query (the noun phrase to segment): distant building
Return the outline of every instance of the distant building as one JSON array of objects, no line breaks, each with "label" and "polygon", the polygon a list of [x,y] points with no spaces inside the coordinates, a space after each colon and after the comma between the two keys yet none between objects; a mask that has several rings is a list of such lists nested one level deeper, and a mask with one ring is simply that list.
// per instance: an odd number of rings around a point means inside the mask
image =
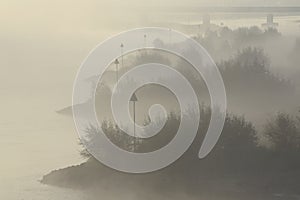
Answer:
[{"label": "distant building", "polygon": [[174,29],[180,30],[192,36],[198,37],[199,36],[206,37],[204,36],[210,35],[210,32],[216,32],[222,27],[218,25],[211,22],[211,19],[209,14],[206,14],[202,16],[202,21],[199,23],[191,24],[188,22],[183,24],[179,23],[168,24],[168,26]]},{"label": "distant building", "polygon": [[274,23],[273,18],[274,18],[273,14],[268,14],[267,17],[267,22],[262,24],[262,27],[265,29],[275,29],[277,28],[279,24],[278,23]]}]

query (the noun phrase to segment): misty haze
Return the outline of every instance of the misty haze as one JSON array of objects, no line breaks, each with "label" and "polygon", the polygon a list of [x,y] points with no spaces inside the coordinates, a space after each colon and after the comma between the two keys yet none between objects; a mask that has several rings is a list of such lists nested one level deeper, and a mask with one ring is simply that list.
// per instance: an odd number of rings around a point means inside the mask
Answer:
[{"label": "misty haze", "polygon": [[[300,17],[300,4],[298,0],[280,1],[215,0],[211,1],[139,1],[135,0],[123,1],[93,0],[84,2],[62,1],[13,1],[0,1],[1,81],[0,154],[2,158],[0,169],[0,199],[11,200],[63,200],[126,199],[130,200],[149,199],[252,200],[300,199]],[[176,41],[173,32],[180,31],[201,45],[215,63],[223,79],[227,98],[227,104],[225,122],[220,138],[210,153],[203,160],[197,157],[211,120],[213,106],[206,82],[189,61],[171,52],[146,48],[124,54],[128,40],[118,44],[119,57],[111,61],[102,76],[98,74],[89,76],[84,82],[91,89],[86,92],[88,98],[73,106],[88,120],[87,108],[94,104],[99,126],[88,124],[83,131],[90,135],[101,134],[100,128],[112,143],[125,151],[139,153],[156,151],[169,144],[174,138],[182,120],[180,102],[171,90],[158,84],[148,84],[137,89],[129,103],[129,114],[135,126],[147,126],[153,122],[149,115],[149,110],[153,104],[159,104],[165,109],[166,119],[159,115],[155,119],[156,125],[162,127],[158,134],[148,138],[136,138],[127,134],[115,120],[111,108],[111,101],[115,85],[122,77],[139,65],[150,63],[159,63],[170,67],[180,73],[189,82],[198,100],[198,105],[193,105],[183,114],[190,120],[200,117],[197,134],[192,144],[180,158],[165,168],[149,173],[133,174],[116,171],[101,163],[86,148],[85,141],[79,139],[74,123],[72,107],[73,84],[81,65],[93,49],[100,43],[118,33],[140,27],[165,27],[171,34],[164,40],[156,38],[152,44],[149,33],[143,33],[135,39],[144,46],[168,47],[178,45],[187,54],[193,50],[183,46],[184,41]],[[125,88],[135,83],[136,79],[127,79],[121,87]],[[170,81],[177,82],[171,75],[163,74]],[[183,98],[191,98],[187,91],[182,91]],[[200,116],[195,116],[195,106],[199,107]],[[178,81],[176,88],[182,87]],[[186,129],[186,135],[191,129]]]}]

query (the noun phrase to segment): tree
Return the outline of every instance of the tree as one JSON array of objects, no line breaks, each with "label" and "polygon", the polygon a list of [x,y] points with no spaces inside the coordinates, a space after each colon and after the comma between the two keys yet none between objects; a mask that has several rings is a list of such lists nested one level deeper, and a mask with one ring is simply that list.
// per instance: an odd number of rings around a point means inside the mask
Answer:
[{"label": "tree", "polygon": [[299,139],[300,132],[297,126],[297,123],[295,118],[287,114],[283,113],[278,113],[275,117],[268,122],[265,127],[264,133],[273,147],[273,150],[278,151],[284,153],[289,153],[296,152],[298,151],[300,146]]}]

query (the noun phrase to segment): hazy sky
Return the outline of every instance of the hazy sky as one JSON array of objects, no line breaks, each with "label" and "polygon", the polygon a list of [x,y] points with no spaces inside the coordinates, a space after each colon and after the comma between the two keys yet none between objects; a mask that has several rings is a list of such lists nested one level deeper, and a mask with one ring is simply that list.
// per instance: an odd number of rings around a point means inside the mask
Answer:
[{"label": "hazy sky", "polygon": [[132,20],[132,18],[139,18],[137,14],[142,14],[148,18],[153,16],[157,8],[171,10],[179,7],[210,6],[295,6],[300,6],[300,0],[183,0],[153,0],[149,1],[143,0],[89,0],[83,1],[61,0],[26,0],[22,1],[16,0],[0,0],[0,21],[1,25],[0,29],[2,34],[8,31],[16,33],[20,31],[34,30],[34,32],[48,31],[55,28],[57,32],[76,27],[99,27],[99,24],[104,25],[111,25],[115,23],[125,24]]}]

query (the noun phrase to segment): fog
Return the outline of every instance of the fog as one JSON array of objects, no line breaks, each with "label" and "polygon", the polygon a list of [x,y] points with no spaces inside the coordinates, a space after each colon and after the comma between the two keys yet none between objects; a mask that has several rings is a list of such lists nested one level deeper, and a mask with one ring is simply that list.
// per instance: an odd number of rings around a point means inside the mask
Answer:
[{"label": "fog", "polygon": [[[37,1],[33,0],[23,1],[0,1],[0,91],[1,95],[0,136],[0,154],[3,159],[0,166],[0,199],[16,200],[21,199],[142,199],[265,199],[299,199],[299,157],[299,95],[300,32],[299,13],[274,13],[274,21],[279,23],[277,30],[265,31],[261,24],[266,22],[267,13],[220,13],[194,12],[198,7],[209,6],[300,6],[298,0],[280,1],[219,0],[159,1],[155,0],[147,2],[135,0],[125,1]],[[120,76],[138,64],[156,61],[169,65],[184,74],[191,83],[197,94],[201,108],[201,129],[195,142],[186,154],[174,164],[161,171],[143,175],[132,175],[114,171],[94,160],[80,143],[74,127],[71,110],[73,83],[78,69],[85,58],[96,45],[115,34],[130,29],[145,26],[156,26],[165,27],[183,32],[197,41],[206,49],[216,63],[224,79],[228,101],[228,115],[225,122],[224,132],[214,151],[205,160],[198,160],[197,154],[209,121],[210,113],[208,107],[210,103],[208,91],[201,77],[194,74],[193,67],[184,60],[166,52],[154,51],[145,51],[124,55],[124,67],[120,72]],[[148,122],[148,108],[155,103],[161,103],[168,112],[168,122],[157,138],[141,141],[141,147],[135,151],[144,152],[159,148],[173,138],[179,123],[178,114],[180,109],[174,95],[167,89],[155,85],[142,87],[136,93],[142,100],[137,106],[137,123],[141,125]],[[98,85],[96,98],[97,114],[109,138],[125,150],[132,151],[129,145],[133,138],[123,138],[124,134],[115,125],[111,115],[109,104],[112,87],[115,82],[115,67],[113,63]],[[212,30],[204,32],[201,28],[203,16],[209,14]],[[91,77],[92,85],[97,77]]]}]

